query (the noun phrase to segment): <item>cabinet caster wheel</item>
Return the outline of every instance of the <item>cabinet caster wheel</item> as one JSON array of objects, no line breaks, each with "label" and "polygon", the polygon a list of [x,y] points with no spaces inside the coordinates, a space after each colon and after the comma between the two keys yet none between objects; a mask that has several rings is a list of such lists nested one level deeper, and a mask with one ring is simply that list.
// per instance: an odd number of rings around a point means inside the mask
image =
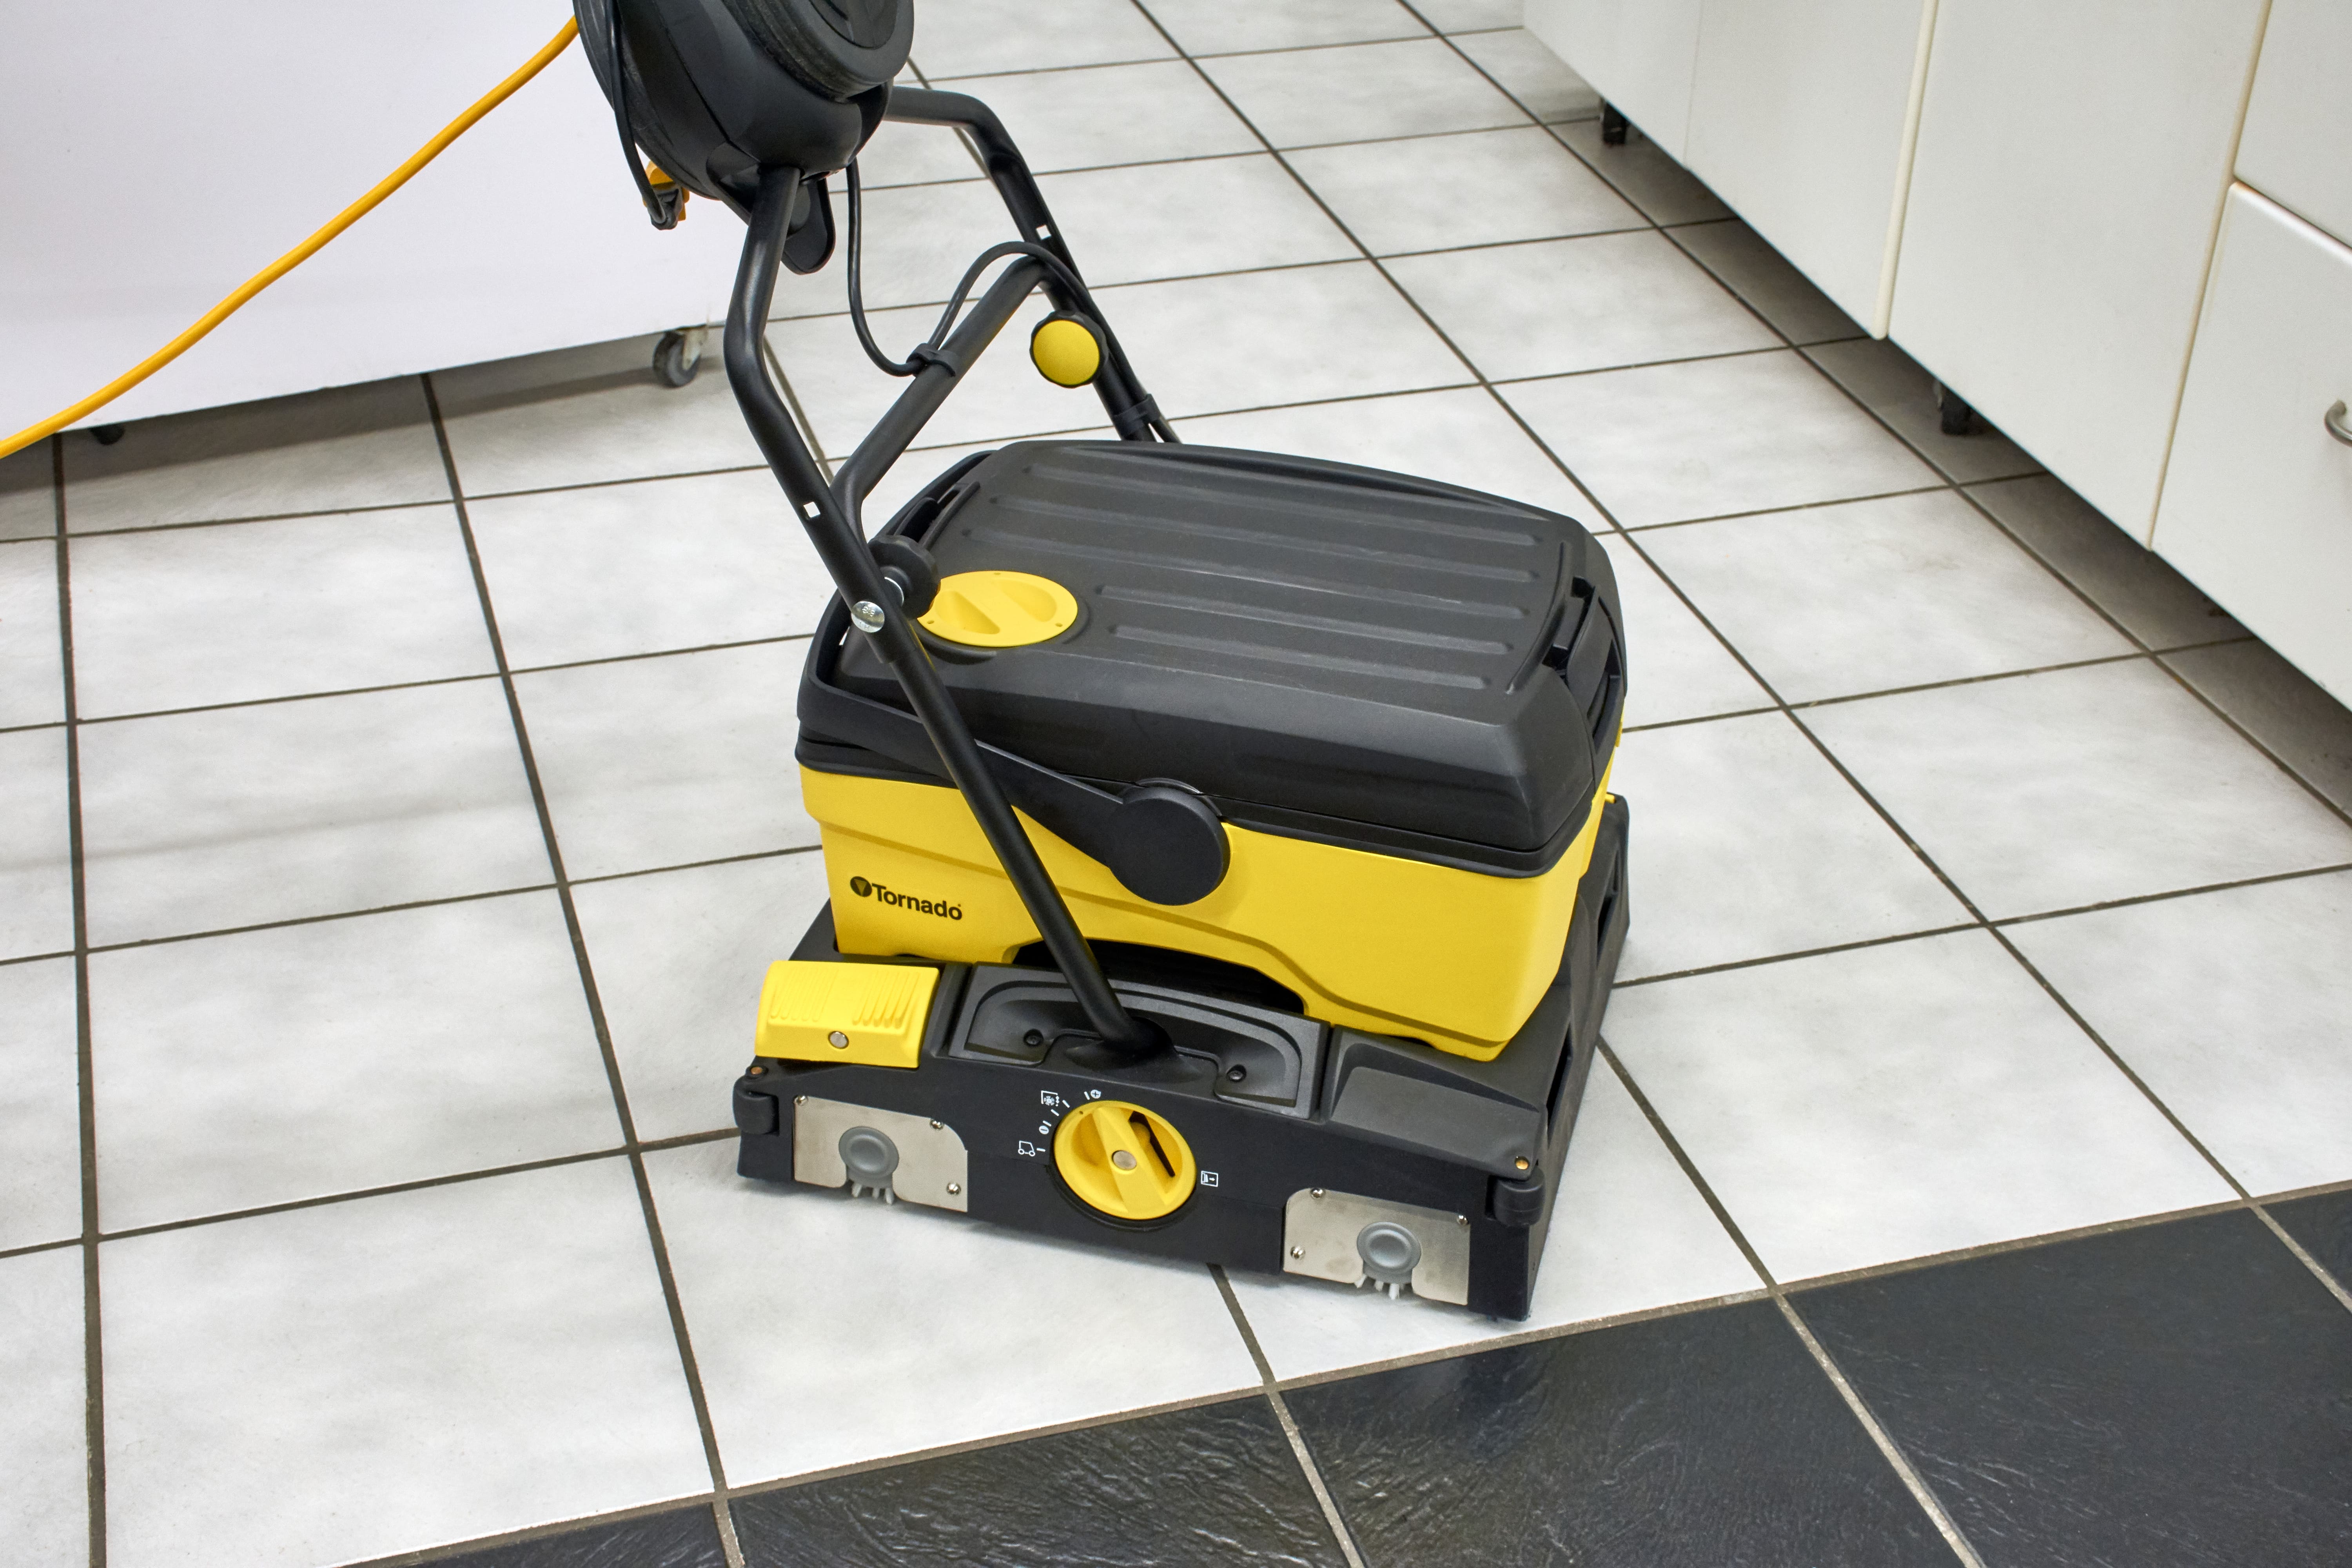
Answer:
[{"label": "cabinet caster wheel", "polygon": [[1942,434],[1953,437],[1963,437],[1972,434],[1979,426],[1976,414],[1971,405],[1947,386],[1937,382],[1936,389]]},{"label": "cabinet caster wheel", "polygon": [[706,329],[695,328],[665,332],[656,342],[653,357],[653,367],[656,376],[664,384],[672,388],[681,388],[690,384],[698,374],[707,336]]},{"label": "cabinet caster wheel", "polygon": [[1603,101],[1601,106],[1601,141],[1604,145],[1620,146],[1626,144],[1630,123],[1623,114],[1612,105]]}]

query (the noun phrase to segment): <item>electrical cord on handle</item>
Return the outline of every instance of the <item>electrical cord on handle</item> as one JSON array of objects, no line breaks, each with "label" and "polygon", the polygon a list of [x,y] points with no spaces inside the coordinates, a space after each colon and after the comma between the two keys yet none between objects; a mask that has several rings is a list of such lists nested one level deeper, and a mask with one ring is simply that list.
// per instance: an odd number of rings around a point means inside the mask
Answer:
[{"label": "electrical cord on handle", "polygon": [[473,125],[533,78],[565,49],[577,36],[577,19],[568,20],[545,47],[438,132],[406,161],[305,240],[251,278],[163,348],[92,395],[0,442],[1,458],[66,428],[133,388],[208,334],[230,315],[386,199]]},{"label": "electrical cord on handle", "polygon": [[[898,377],[912,376],[938,353],[982,274],[993,261],[1017,254],[1039,261],[1056,276],[1099,326],[1113,353],[1118,353],[1115,336],[1086,285],[1067,263],[1045,247],[1028,241],[1010,241],[989,247],[968,267],[932,333],[903,361],[892,361],[883,353],[868,329],[862,295],[862,190],[856,161],[852,159],[845,170],[847,213],[847,295],[854,329],[866,355],[884,373]],[[1164,442],[1180,444],[1174,431],[1155,407],[1145,416],[1150,426]]]}]

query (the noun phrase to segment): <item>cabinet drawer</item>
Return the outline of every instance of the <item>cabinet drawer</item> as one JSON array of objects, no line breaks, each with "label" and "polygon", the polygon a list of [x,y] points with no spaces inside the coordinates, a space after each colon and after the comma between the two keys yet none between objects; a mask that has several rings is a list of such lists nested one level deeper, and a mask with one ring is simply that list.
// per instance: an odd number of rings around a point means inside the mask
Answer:
[{"label": "cabinet drawer", "polygon": [[[2352,701],[2352,447],[2330,435],[2322,420],[2333,404],[2352,400],[2352,250],[2241,184],[2228,195],[2214,275],[2197,337],[2152,542],[2155,548],[2229,611],[2341,700]],[[2352,431],[2352,414],[2337,417]]]},{"label": "cabinet drawer", "polygon": [[2237,161],[2238,178],[2343,241],[2352,243],[2352,6],[2344,0],[2273,0]]}]

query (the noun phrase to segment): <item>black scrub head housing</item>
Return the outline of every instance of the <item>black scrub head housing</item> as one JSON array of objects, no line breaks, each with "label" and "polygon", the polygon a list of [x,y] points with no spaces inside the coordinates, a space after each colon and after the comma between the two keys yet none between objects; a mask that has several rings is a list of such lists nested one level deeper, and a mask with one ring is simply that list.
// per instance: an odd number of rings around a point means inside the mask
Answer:
[{"label": "black scrub head housing", "polygon": [[[573,0],[581,35],[593,73],[614,110],[634,168],[638,147],[683,188],[724,204],[748,219],[762,168],[793,168],[813,180],[844,168],[879,124],[890,83],[908,58],[913,32],[912,0]],[[658,185],[646,188],[649,211],[655,207]]]}]

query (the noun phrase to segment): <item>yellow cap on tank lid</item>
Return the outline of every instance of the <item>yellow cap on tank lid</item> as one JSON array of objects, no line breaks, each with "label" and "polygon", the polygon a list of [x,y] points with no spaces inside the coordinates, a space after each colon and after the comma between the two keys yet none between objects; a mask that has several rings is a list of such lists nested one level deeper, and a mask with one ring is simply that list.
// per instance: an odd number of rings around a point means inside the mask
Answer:
[{"label": "yellow cap on tank lid", "polygon": [[1027,573],[992,570],[961,573],[945,577],[931,605],[918,623],[935,637],[967,646],[1000,648],[1020,647],[1046,641],[1067,630],[1077,620],[1078,604],[1070,591],[1050,579]]}]

